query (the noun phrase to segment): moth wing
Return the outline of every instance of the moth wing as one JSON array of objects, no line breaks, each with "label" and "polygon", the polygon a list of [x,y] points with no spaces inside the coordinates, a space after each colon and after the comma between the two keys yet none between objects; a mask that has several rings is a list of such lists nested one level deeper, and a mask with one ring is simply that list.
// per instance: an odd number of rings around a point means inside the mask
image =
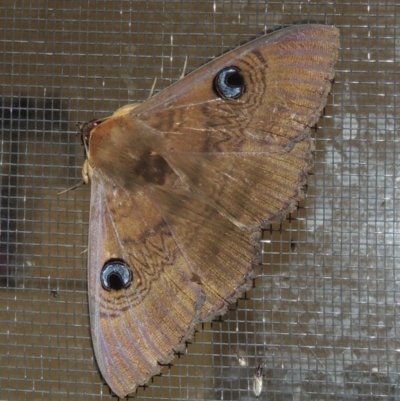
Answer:
[{"label": "moth wing", "polygon": [[[205,65],[134,109],[129,115],[136,123],[140,132],[146,131],[163,138],[162,144],[155,150],[161,154],[192,191],[214,201],[217,209],[241,227],[256,227],[280,219],[291,210],[302,195],[301,191],[312,163],[314,146],[310,134],[310,129],[317,121],[325,105],[333,76],[339,48],[339,32],[335,27],[318,25],[301,25],[267,35],[234,50]],[[237,99],[227,99],[216,96],[214,79],[219,72],[230,65],[239,69],[245,86],[244,93]]]},{"label": "moth wing", "polygon": [[[306,129],[315,123],[324,107],[334,74],[334,65],[337,60],[340,41],[338,29],[331,26],[310,24],[290,27],[261,37],[226,53],[196,70],[133,109],[127,107],[125,112],[138,119],[157,132],[173,141],[174,150],[199,151],[243,151],[260,146],[270,152],[277,151],[294,141],[300,140]],[[243,77],[244,93],[236,99],[220,98],[215,91],[215,78],[221,70],[232,66],[237,67]],[[255,141],[252,146],[246,145],[242,139]],[[204,135],[208,138],[207,147],[204,146]],[[185,141],[181,141],[181,135],[185,135]],[[240,132],[231,133],[230,129]]]},{"label": "moth wing", "polygon": [[254,267],[259,265],[259,243],[261,234],[260,230],[250,232],[239,227],[216,210],[212,202],[208,202],[205,198],[182,189],[164,187],[156,189],[154,198],[158,208],[162,213],[171,230],[176,241],[189,264],[197,283],[200,285],[205,295],[205,301],[202,307],[200,321],[208,321],[225,312],[229,304],[233,302],[244,292],[250,288],[254,274]]},{"label": "moth wing", "polygon": [[[307,173],[312,165],[314,145],[309,128],[316,123],[327,100],[339,47],[339,31],[334,27],[322,25],[299,25],[267,35],[227,53],[200,68],[142,104],[126,106],[95,130],[115,130],[120,134],[99,135],[91,141],[91,153],[99,149],[104,154],[95,156],[102,168],[108,160],[112,170],[114,161],[107,149],[114,148],[124,159],[124,165],[133,164],[133,158],[149,152],[159,154],[181,179],[188,190],[213,201],[216,208],[239,227],[253,229],[264,226],[285,216],[302,196],[302,187],[306,181]],[[222,98],[215,91],[215,77],[228,66],[238,68],[244,84],[244,93],[236,99]],[[136,156],[129,158],[126,149],[135,149]]]},{"label": "moth wing", "polygon": [[[88,285],[92,340],[97,362],[104,378],[116,394],[122,397],[135,390],[138,385],[145,384],[149,378],[160,371],[159,363],[168,363],[186,338],[193,332],[194,326],[199,320],[200,312],[204,299],[202,288],[193,280],[193,275],[168,226],[160,213],[153,207],[152,202],[144,192],[131,194],[110,184],[95,171],[91,178],[91,197],[88,266]],[[108,291],[102,287],[100,279],[101,269],[106,262],[114,259],[123,259],[129,266],[133,274],[132,284],[127,288],[120,291]]]}]

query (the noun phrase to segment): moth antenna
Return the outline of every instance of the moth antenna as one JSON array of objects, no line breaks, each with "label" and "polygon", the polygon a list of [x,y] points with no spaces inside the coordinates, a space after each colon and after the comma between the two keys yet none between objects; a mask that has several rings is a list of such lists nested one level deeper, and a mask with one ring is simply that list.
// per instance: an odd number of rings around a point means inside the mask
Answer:
[{"label": "moth antenna", "polygon": [[184,78],[185,74],[186,76],[186,72],[187,66],[188,56],[186,56],[185,59],[183,68],[182,73],[180,77],[180,79]]},{"label": "moth antenna", "polygon": [[62,191],[57,193],[58,197],[59,196],[72,190],[74,190],[79,187],[85,184],[86,182],[83,180],[81,180],[81,181],[73,186]]},{"label": "moth antenna", "polygon": [[157,76],[154,80],[150,93],[148,99],[151,98],[152,94],[153,95],[157,80]]}]

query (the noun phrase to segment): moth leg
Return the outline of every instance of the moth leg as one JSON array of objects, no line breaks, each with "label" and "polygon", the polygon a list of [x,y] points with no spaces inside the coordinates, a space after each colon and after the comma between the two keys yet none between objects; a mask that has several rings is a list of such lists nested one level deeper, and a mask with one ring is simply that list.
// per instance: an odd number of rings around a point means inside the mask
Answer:
[{"label": "moth leg", "polygon": [[157,81],[157,77],[155,77],[152,87],[150,91],[150,93],[148,97],[149,100],[152,96],[154,92],[155,86]]},{"label": "moth leg", "polygon": [[185,56],[185,60],[181,76],[180,75],[180,79],[184,78],[186,74],[187,65],[188,57],[189,56]]},{"label": "moth leg", "polygon": [[83,185],[88,183],[84,179],[79,182],[71,187],[68,188],[57,193],[58,197],[59,196],[72,190],[74,190]]},{"label": "moth leg", "polygon": [[[86,159],[83,165],[82,170],[82,180],[76,184],[71,187],[64,190],[58,193],[57,195],[61,195],[65,193],[75,189],[90,182],[91,170],[91,168],[89,164],[87,159]],[[86,150],[86,146],[85,144],[85,148]]]}]

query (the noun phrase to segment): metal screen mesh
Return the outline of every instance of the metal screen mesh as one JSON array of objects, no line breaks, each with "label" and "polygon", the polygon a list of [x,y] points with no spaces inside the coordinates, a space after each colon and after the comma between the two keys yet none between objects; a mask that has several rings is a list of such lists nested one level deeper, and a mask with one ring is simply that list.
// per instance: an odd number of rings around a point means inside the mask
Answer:
[{"label": "metal screen mesh", "polygon": [[[308,182],[307,197],[287,220],[264,232],[264,265],[252,289],[218,321],[199,326],[192,343],[134,396],[139,400],[255,400],[252,387],[255,365],[265,363],[265,381],[259,400],[400,400],[398,367],[400,319],[398,315],[400,258],[398,245],[400,194],[400,140],[397,135],[400,47],[399,3],[389,0],[329,1],[163,1],[55,1],[1,0],[1,131],[0,378],[0,400],[112,400],[108,386],[103,383],[95,365],[89,330],[86,272],[89,188],[84,186],[60,196],[56,193],[79,182],[84,153],[76,134],[76,123],[106,116],[125,104],[146,99],[157,76],[156,92],[179,79],[187,55],[189,72],[217,55],[269,30],[296,23],[318,22],[336,25],[341,31],[341,49],[332,93],[316,131],[316,162]],[[246,366],[240,365],[237,355],[247,360]]]}]

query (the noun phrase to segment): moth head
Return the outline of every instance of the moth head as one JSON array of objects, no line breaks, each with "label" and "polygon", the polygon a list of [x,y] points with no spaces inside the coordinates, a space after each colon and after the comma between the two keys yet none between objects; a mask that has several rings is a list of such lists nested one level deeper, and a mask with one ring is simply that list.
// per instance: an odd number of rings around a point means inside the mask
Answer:
[{"label": "moth head", "polygon": [[90,136],[93,129],[99,125],[103,121],[95,119],[85,123],[78,123],[77,125],[80,131],[81,135],[81,139],[84,146],[85,150],[86,159],[83,165],[82,171],[82,175],[84,183],[88,184],[91,178],[92,174],[92,168],[87,160],[90,158],[89,146]]},{"label": "moth head", "polygon": [[81,138],[82,142],[85,147],[85,151],[87,151],[89,145],[90,135],[91,131],[98,125],[102,122],[102,120],[94,119],[88,122],[82,123],[77,123],[78,128],[81,134]]}]

